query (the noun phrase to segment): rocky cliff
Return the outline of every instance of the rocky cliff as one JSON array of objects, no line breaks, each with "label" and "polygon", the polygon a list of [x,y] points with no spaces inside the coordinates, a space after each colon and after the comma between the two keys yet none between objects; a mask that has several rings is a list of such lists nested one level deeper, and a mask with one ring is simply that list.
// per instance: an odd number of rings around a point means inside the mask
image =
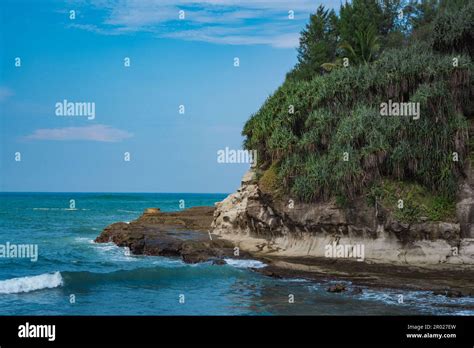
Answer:
[{"label": "rocky cliff", "polygon": [[403,223],[395,219],[381,206],[370,207],[363,199],[355,200],[346,208],[341,208],[333,201],[309,204],[293,202],[289,197],[277,199],[263,192],[259,187],[255,171],[251,170],[245,174],[239,189],[224,200],[217,204],[211,229],[213,233],[233,242],[243,250],[263,255],[328,257],[328,248],[340,246],[350,250],[345,256],[357,256],[353,248],[362,246],[364,253],[363,258],[371,262],[382,262],[417,265],[452,264],[474,264],[473,204],[474,196],[472,170],[466,181],[462,183],[458,206],[458,222],[426,221],[414,223]]},{"label": "rocky cliff", "polygon": [[[457,212],[457,217],[460,224],[461,234],[461,238],[474,239],[474,153],[473,155],[474,150],[471,148],[470,156],[470,160],[466,167],[467,176],[460,185],[458,196],[458,200],[456,208]],[[474,120],[471,120],[469,130],[470,148],[474,146]]]}]

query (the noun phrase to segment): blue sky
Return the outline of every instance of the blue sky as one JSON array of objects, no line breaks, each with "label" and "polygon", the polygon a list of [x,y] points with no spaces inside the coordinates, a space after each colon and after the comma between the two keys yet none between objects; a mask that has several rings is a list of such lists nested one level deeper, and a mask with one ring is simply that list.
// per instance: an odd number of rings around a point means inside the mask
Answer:
[{"label": "blue sky", "polygon": [[[234,1],[230,0],[184,1],[149,0],[135,1],[47,1],[3,0],[0,5],[0,191],[131,192],[232,192],[238,185],[249,164],[217,163],[217,151],[224,148],[239,149],[242,143],[241,130],[244,123],[282,82],[286,73],[296,62],[296,48],[299,33],[321,1]],[[58,117],[55,113],[55,104],[64,100],[75,102],[94,102],[96,110],[95,118],[90,120],[85,117]],[[131,67],[124,67],[124,57],[130,57]],[[179,105],[185,105],[185,115],[178,113]],[[130,152],[131,161],[124,161],[124,152]],[[324,1],[329,6],[339,5],[339,1]],[[15,57],[21,58],[21,67],[15,67]],[[234,57],[240,58],[240,67],[234,67]],[[15,161],[15,152],[21,152],[21,161]],[[179,20],[179,10],[184,10],[185,19]],[[294,20],[287,18],[290,10],[294,11]],[[75,10],[75,19],[70,19],[70,10]]]}]

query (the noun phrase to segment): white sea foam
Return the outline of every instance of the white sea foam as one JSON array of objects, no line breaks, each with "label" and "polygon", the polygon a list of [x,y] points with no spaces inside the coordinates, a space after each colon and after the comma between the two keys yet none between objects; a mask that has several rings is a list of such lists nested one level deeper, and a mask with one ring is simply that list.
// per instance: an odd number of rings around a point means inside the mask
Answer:
[{"label": "white sea foam", "polygon": [[256,260],[248,260],[228,259],[224,259],[226,263],[230,265],[231,266],[238,268],[261,268],[266,267],[266,264],[260,261]]},{"label": "white sea foam", "polygon": [[119,247],[112,243],[95,243],[94,246],[97,250],[104,251],[118,251],[119,249]]},{"label": "white sea foam", "polygon": [[294,282],[301,283],[299,282],[304,283],[309,282],[309,280],[308,279],[298,278],[286,278],[284,279],[280,279],[281,282],[290,282],[290,283]]},{"label": "white sea foam", "polygon": [[120,247],[111,242],[107,243],[98,243],[92,242],[95,249],[106,254],[109,260],[114,261],[137,261],[140,259],[133,255],[128,247]]},{"label": "white sea foam", "polygon": [[43,274],[35,276],[31,276],[15,278],[10,279],[6,280],[0,281],[0,294],[4,294],[25,293],[37,290],[45,289],[50,288],[55,288],[63,285],[63,280],[60,272],[56,272],[51,274]]},{"label": "white sea foam", "polygon": [[93,244],[95,243],[94,240],[86,237],[76,237],[74,240],[77,242],[82,243]]},{"label": "white sea foam", "polygon": [[152,264],[164,267],[181,267],[186,265],[184,261],[180,259],[175,259],[163,257],[158,256],[159,260],[153,261]]}]

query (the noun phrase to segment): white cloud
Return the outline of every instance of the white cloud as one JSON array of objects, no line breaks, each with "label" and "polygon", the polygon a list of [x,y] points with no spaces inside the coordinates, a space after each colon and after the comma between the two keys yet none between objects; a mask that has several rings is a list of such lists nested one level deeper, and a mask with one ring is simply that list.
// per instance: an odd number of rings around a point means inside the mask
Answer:
[{"label": "white cloud", "polygon": [[4,102],[5,101],[9,98],[14,95],[14,92],[10,89],[8,87],[0,86],[0,102]]},{"label": "white cloud", "polygon": [[[116,35],[134,32],[149,32],[158,37],[169,37],[187,40],[203,41],[221,44],[246,45],[262,44],[282,48],[297,47],[299,34],[308,20],[309,14],[314,12],[321,2],[328,7],[335,7],[339,5],[339,0],[320,1],[308,0],[151,0],[89,0],[83,12],[93,9],[100,12],[100,20],[92,23],[86,19],[94,16],[83,16],[85,22],[71,24],[71,27],[87,30],[106,35]],[[185,11],[186,19],[182,21],[177,20],[180,9]],[[293,10],[295,14],[295,20],[288,19],[288,10]]]},{"label": "white cloud", "polygon": [[119,142],[133,136],[133,134],[126,131],[114,128],[110,126],[98,124],[100,125],[95,125],[79,127],[49,128],[51,129],[37,129],[31,134],[22,138],[26,140],[41,140],[64,141],[87,141],[110,142]]},{"label": "white cloud", "polygon": [[180,31],[162,35],[164,37],[174,38],[193,41],[201,41],[219,44],[238,45],[270,45],[279,48],[288,48],[297,47],[299,40],[299,33],[287,33],[260,32],[257,34],[252,35],[249,33],[253,30],[239,30],[215,28],[205,28],[207,29],[190,30]]}]

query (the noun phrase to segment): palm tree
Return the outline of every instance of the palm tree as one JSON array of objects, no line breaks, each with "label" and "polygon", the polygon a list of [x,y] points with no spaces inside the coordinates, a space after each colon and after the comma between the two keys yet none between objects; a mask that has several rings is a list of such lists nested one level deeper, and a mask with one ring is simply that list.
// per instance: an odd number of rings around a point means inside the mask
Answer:
[{"label": "palm tree", "polygon": [[358,64],[367,64],[375,59],[380,49],[379,37],[377,36],[375,31],[373,27],[369,27],[365,30],[361,31],[356,31],[355,36],[355,43],[354,47],[347,42],[343,42],[340,46],[345,52],[348,57],[353,63]]},{"label": "palm tree", "polygon": [[[378,55],[380,48],[379,38],[376,33],[373,27],[369,27],[365,30],[361,31],[356,31],[355,36],[355,42],[354,46],[347,42],[343,42],[338,47],[344,51],[345,57],[349,58],[350,63],[355,65],[366,64],[374,60]],[[321,67],[327,71],[331,71],[336,68],[341,67],[343,62],[342,58],[337,58],[335,61],[322,64]]]}]

